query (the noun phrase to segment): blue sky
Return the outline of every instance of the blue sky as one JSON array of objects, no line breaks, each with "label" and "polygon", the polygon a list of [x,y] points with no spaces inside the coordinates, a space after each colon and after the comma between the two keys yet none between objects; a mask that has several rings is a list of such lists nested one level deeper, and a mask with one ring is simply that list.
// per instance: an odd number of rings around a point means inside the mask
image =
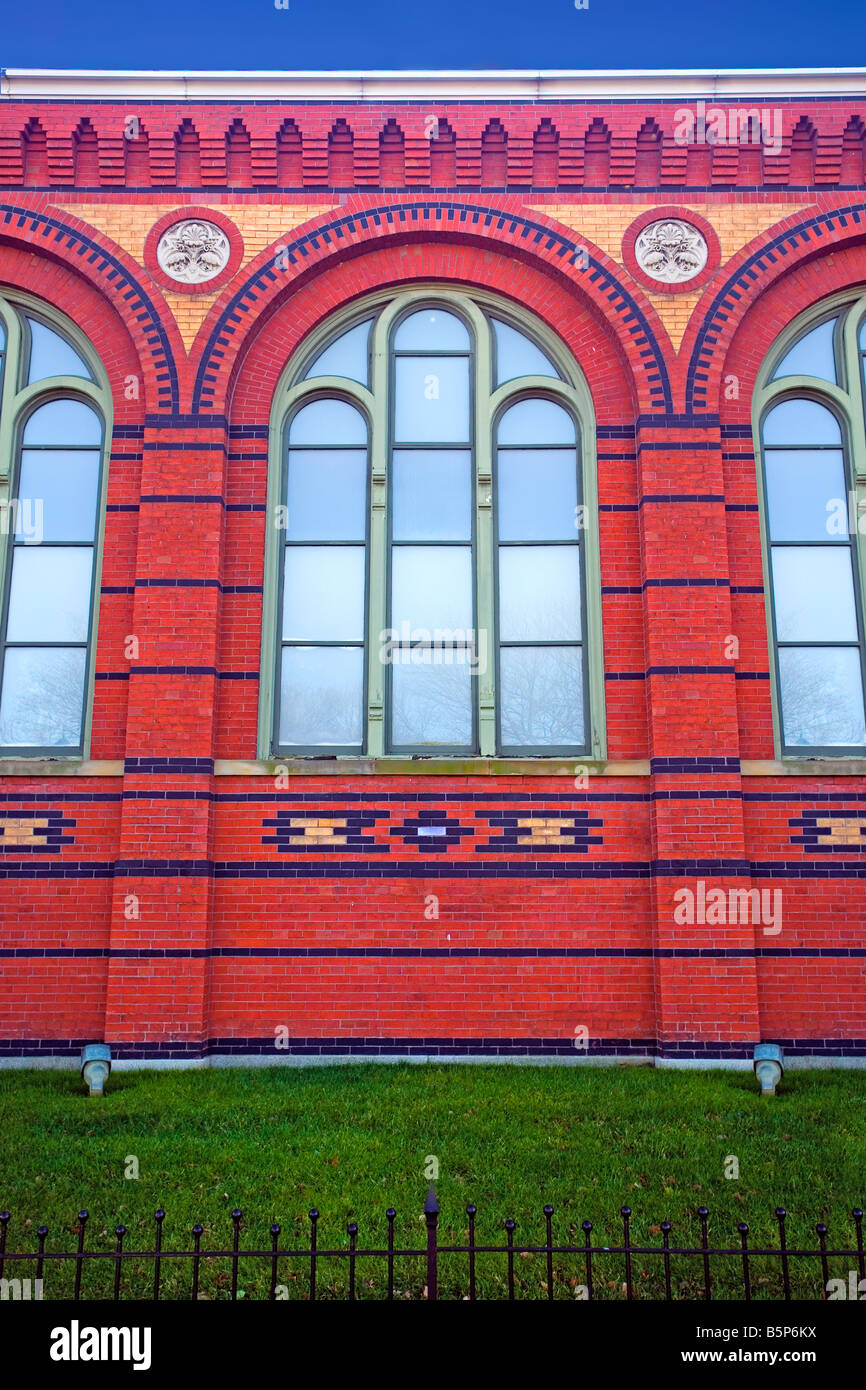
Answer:
[{"label": "blue sky", "polygon": [[436,68],[560,68],[781,67],[866,65],[864,0],[725,0],[715,3],[699,0],[588,0],[588,9],[576,10],[574,0],[336,0],[288,0],[289,9],[276,9],[272,0],[116,0],[42,0],[28,5],[5,0],[0,42],[0,65],[5,67],[239,69]]}]

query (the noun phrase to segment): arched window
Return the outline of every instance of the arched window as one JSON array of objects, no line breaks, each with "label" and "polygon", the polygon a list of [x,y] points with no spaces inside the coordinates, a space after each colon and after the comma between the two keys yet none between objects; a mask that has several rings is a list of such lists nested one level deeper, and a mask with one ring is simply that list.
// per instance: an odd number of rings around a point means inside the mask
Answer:
[{"label": "arched window", "polygon": [[0,589],[0,755],[76,755],[84,751],[96,603],[95,598],[104,484],[104,444],[107,432],[109,396],[100,363],[73,326],[33,298],[16,296],[14,302],[0,297]]},{"label": "arched window", "polygon": [[866,299],[828,301],[797,319],[775,344],[760,374],[755,403],[755,430],[759,445],[770,639],[775,658],[773,671],[778,747],[783,754],[866,754],[866,717],[864,713],[864,639],[863,566],[858,543],[866,523],[858,521],[866,476],[866,428],[861,357],[866,350]]},{"label": "arched window", "polygon": [[372,299],[328,325],[300,350],[285,372],[273,408],[269,574],[262,665],[277,633],[273,684],[263,681],[260,755],[602,756],[603,703],[592,411],[586,382],[563,346],[538,321],[487,298],[435,291]]}]

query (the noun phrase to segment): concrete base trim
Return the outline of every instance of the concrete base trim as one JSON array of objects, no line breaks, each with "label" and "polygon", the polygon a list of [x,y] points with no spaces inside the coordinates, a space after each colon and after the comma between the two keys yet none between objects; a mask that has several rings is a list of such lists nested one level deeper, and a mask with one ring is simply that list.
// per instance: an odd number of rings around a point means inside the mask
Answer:
[{"label": "concrete base trim", "polygon": [[[353,1053],[320,1055],[214,1053],[205,1057],[168,1058],[150,1057],[113,1060],[113,1072],[160,1071],[221,1068],[249,1069],[267,1067],[298,1068],[387,1064],[440,1065],[444,1064],[483,1065],[593,1067],[643,1066],[654,1069],[752,1071],[751,1059],[725,1057],[677,1058],[614,1053],[598,1056],[487,1055],[478,1053],[440,1055],[396,1052],[392,1054],[363,1054]],[[785,1071],[797,1071],[866,1068],[866,1056],[804,1054],[800,1056],[785,1056]],[[77,1057],[41,1054],[30,1056],[0,1057],[0,1070],[44,1070],[79,1071],[80,1063]]]}]

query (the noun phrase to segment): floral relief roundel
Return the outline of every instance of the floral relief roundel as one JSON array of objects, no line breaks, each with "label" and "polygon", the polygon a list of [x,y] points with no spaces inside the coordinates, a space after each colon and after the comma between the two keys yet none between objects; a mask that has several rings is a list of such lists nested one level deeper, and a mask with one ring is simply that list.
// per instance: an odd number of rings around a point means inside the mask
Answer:
[{"label": "floral relief roundel", "polygon": [[160,236],[156,249],[157,262],[166,275],[182,284],[200,284],[215,278],[227,264],[231,249],[227,235],[214,223],[198,219],[187,219],[173,224]]},{"label": "floral relief roundel", "polygon": [[708,258],[708,244],[701,232],[688,222],[678,219],[663,219],[649,223],[639,234],[634,245],[635,259],[645,274],[660,283],[679,284],[691,280],[704,269]]}]

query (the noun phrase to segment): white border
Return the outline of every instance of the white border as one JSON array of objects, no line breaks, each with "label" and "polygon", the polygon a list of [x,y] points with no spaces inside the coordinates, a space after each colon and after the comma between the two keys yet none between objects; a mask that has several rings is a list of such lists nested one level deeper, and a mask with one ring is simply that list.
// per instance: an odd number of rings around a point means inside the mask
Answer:
[{"label": "white border", "polygon": [[236,100],[370,101],[472,99],[538,100],[580,98],[599,100],[623,98],[692,99],[776,98],[866,96],[866,67],[850,68],[629,70],[495,70],[245,71],[115,70],[0,68],[0,97],[19,99],[95,98],[105,100],[137,98],[191,101]]}]

